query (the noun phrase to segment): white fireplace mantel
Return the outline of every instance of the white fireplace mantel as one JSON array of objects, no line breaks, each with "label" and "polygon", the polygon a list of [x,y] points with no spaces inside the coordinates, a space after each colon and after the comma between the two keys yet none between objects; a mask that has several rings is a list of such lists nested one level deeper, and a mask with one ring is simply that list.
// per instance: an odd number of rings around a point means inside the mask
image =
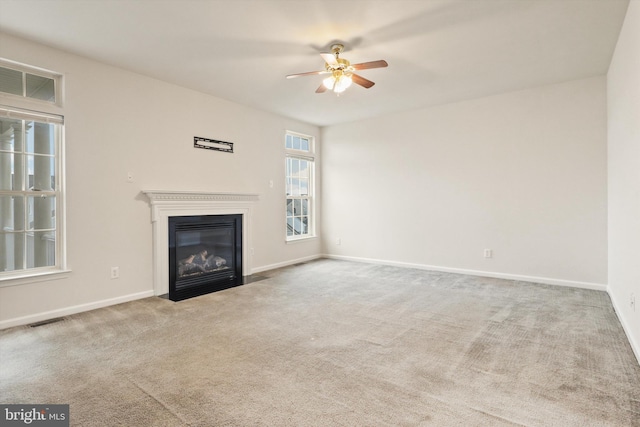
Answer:
[{"label": "white fireplace mantel", "polygon": [[148,197],[151,209],[151,219],[153,226],[153,269],[154,295],[162,295],[168,293],[169,283],[168,218],[176,216],[241,214],[243,227],[242,240],[242,274],[246,276],[251,274],[252,230],[252,209],[259,198],[259,194],[237,193],[221,193],[186,191],[143,190],[142,192]]}]

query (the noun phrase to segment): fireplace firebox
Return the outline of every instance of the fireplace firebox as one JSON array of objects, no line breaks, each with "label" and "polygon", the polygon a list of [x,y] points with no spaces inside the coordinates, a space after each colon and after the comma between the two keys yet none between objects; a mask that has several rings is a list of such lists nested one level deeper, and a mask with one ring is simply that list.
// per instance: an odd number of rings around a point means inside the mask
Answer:
[{"label": "fireplace firebox", "polygon": [[233,287],[242,284],[242,215],[236,214],[229,215],[213,215],[168,217],[169,239],[169,299],[177,301]]}]

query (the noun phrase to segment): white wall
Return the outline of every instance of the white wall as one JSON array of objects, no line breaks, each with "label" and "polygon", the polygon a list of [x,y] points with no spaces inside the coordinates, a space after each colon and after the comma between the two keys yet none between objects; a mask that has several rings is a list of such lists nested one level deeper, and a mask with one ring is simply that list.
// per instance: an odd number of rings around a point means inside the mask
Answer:
[{"label": "white wall", "polygon": [[[0,328],[34,321],[151,294],[152,286],[152,231],[149,205],[140,192],[145,189],[259,193],[260,199],[254,212],[252,241],[255,253],[250,262],[255,271],[318,256],[320,249],[319,239],[292,245],[285,244],[284,199],[284,131],[288,129],[316,136],[320,133],[317,127],[259,111],[9,36],[0,34],[1,55],[6,58],[65,74],[65,92],[68,264],[72,272],[64,278],[0,288]],[[234,142],[235,154],[193,148],[193,136],[198,136]],[[120,267],[120,279],[109,280],[110,266]],[[126,183],[128,171],[133,172],[135,183]],[[268,187],[271,179],[275,187]]]},{"label": "white wall", "polygon": [[[639,360],[640,356],[640,280],[640,1],[631,1],[607,77],[608,103],[608,181],[609,203],[609,291],[618,314]],[[635,294],[636,302],[635,312],[630,305],[630,295]]]},{"label": "white wall", "polygon": [[[325,253],[335,257],[375,260],[412,266],[535,280],[542,282],[605,289],[607,278],[606,84],[604,76],[587,79],[397,114],[323,129],[323,201]],[[493,259],[484,259],[484,248],[493,249]]]}]

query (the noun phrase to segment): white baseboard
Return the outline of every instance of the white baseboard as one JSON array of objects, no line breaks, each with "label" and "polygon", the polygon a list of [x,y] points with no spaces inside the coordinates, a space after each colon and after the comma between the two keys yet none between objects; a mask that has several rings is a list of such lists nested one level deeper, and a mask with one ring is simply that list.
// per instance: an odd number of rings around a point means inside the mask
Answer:
[{"label": "white baseboard", "polygon": [[607,285],[595,283],[573,281],[533,276],[518,275],[512,274],[465,269],[428,265],[384,260],[336,255],[326,254],[322,256],[326,258],[351,261],[369,263],[374,263],[386,265],[426,270],[446,272],[469,275],[504,279],[529,282],[586,289],[602,291],[607,291]]},{"label": "white baseboard", "polygon": [[131,301],[154,296],[153,290],[136,293],[109,299],[92,302],[90,303],[67,307],[60,309],[48,311],[26,316],[0,321],[0,330],[12,327],[25,325],[33,323],[83,312],[105,307]]},{"label": "white baseboard", "polygon": [[304,262],[306,262],[322,258],[325,256],[318,254],[310,256],[282,262],[264,266],[252,268],[251,273],[252,274],[289,266],[292,265]]},{"label": "white baseboard", "polygon": [[613,307],[616,314],[622,326],[626,336],[634,353],[639,364],[640,364],[640,344],[634,338],[631,332],[631,330],[625,317],[621,314],[622,312],[619,306],[616,301],[613,297],[613,293],[608,291],[607,291],[612,302]]}]

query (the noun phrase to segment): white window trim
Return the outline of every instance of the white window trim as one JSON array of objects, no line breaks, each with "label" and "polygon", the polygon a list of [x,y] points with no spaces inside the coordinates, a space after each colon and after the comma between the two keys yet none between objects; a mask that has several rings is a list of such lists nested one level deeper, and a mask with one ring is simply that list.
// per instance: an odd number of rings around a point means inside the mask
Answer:
[{"label": "white window trim", "polygon": [[[306,160],[313,163],[313,167],[310,173],[310,194],[309,199],[310,203],[309,210],[310,214],[309,233],[306,235],[299,235],[287,236],[285,227],[285,242],[289,244],[312,240],[317,238],[316,231],[316,167],[315,144],[315,138],[314,136],[293,131],[285,130],[285,142],[287,135],[297,136],[305,138],[309,140],[309,151],[290,149],[285,147],[285,158],[294,158]],[[287,197],[285,192],[285,202]],[[285,225],[286,227],[286,216],[285,218]]]},{"label": "white window trim", "polygon": [[[70,276],[71,270],[65,268],[53,271],[44,271],[40,272],[32,271],[32,274],[27,275],[23,275],[19,277],[14,277],[0,278],[0,288],[24,285],[54,280],[64,279]],[[35,270],[37,269],[31,269],[28,271]]]}]

